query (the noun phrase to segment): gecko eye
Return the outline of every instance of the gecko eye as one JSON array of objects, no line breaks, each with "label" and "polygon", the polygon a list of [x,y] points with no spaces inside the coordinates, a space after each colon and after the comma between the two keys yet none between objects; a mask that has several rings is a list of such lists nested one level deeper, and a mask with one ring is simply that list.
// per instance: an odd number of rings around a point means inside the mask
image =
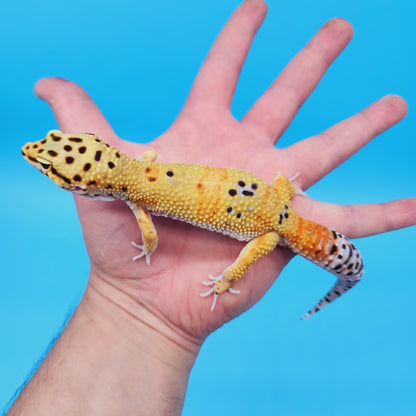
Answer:
[{"label": "gecko eye", "polygon": [[40,163],[42,167],[46,170],[50,168],[51,164],[50,162],[42,158],[37,158],[36,160]]}]

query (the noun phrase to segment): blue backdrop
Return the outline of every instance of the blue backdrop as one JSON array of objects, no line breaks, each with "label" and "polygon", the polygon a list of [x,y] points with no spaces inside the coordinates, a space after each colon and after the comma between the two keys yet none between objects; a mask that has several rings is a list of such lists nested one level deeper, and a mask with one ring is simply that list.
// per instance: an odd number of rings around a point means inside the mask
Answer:
[{"label": "blue backdrop", "polygon": [[[116,1],[81,0],[61,1],[0,0],[0,64],[1,216],[1,243],[2,275],[0,282],[0,408],[4,406],[28,374],[83,293],[88,272],[88,262],[72,198],[33,170],[20,156],[20,146],[28,140],[37,139],[57,125],[49,108],[32,94],[35,80],[53,74],[79,82],[93,97],[122,138],[147,141],[163,132],[177,116],[199,67],[215,37],[239,1],[231,0],[200,2],[192,0]],[[415,227],[359,240],[359,245],[366,263],[367,274],[355,291],[305,323],[298,319],[331,285],[332,276],[300,258],[293,261],[261,302],[244,315],[217,331],[207,340],[193,370],[183,415],[283,414],[288,415],[416,415],[416,350],[415,312],[416,274],[413,262],[416,246]],[[315,198],[338,203],[379,202],[415,194],[415,141],[416,107],[415,73],[416,7],[414,0],[311,0],[269,1],[269,14],[254,43],[238,87],[233,106],[234,115],[241,116],[289,60],[329,17],[342,16],[355,26],[355,38],[328,72],[279,144],[284,145],[316,133],[349,116],[386,93],[400,93],[409,103],[409,114],[403,122],[383,134],[308,192]],[[211,390],[220,383],[228,394],[214,399]],[[233,353],[215,354],[222,349]]]}]

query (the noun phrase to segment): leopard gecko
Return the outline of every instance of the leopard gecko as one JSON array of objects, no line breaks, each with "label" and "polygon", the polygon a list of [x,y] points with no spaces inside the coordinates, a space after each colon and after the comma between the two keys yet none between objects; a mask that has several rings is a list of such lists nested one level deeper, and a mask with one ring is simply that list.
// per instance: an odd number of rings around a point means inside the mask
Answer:
[{"label": "leopard gecko", "polygon": [[364,272],[362,259],[358,250],[345,236],[327,227],[298,216],[291,208],[291,200],[296,192],[293,183],[282,174],[277,174],[271,187],[252,173],[230,168],[221,168],[190,164],[168,163],[155,163],[156,152],[147,150],[141,158],[134,160],[106,143],[94,134],[65,134],[57,130],[51,130],[43,140],[25,144],[22,149],[23,156],[31,164],[61,187],[76,194],[103,200],[124,200],[135,214],[142,236],[142,244],[132,243],[140,252],[132,260],[144,257],[148,265],[159,241],[149,213],[183,221],[208,230],[219,232],[247,243],[236,260],[219,275],[203,282],[209,289],[200,296],[213,295],[211,310],[215,307],[218,295],[226,291],[239,293],[230,286],[237,280],[241,278],[252,264],[273,250],[277,245],[287,247],[335,275],[337,280],[332,288],[302,319],[307,318],[353,287],[361,278]]}]

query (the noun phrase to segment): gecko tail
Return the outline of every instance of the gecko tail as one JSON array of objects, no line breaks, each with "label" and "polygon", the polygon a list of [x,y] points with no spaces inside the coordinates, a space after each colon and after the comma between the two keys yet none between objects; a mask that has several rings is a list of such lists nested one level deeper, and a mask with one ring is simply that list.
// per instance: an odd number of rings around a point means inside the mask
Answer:
[{"label": "gecko tail", "polygon": [[354,286],[360,281],[362,274],[363,273],[356,275],[351,279],[347,280],[342,278],[338,278],[335,284],[329,292],[311,309],[307,313],[301,317],[302,321],[308,318],[336,299],[342,295]]},{"label": "gecko tail", "polygon": [[363,275],[364,271],[363,261],[359,251],[351,241],[345,236],[330,228],[292,214],[293,226],[284,236],[286,244],[296,253],[300,255],[333,274],[337,277],[337,281],[330,291],[307,313],[301,319],[308,318],[328,304],[342,295],[349,290],[359,282]]},{"label": "gecko tail", "polygon": [[306,257],[311,261],[333,274],[337,277],[337,281],[330,291],[307,313],[302,318],[303,320],[308,318],[355,286],[362,278],[364,271],[363,261],[359,251],[352,242],[348,240],[345,236],[332,229],[326,229],[318,224],[315,226],[327,237],[322,239],[324,244],[312,254],[310,251]]},{"label": "gecko tail", "polygon": [[[362,278],[364,271],[364,267],[362,258],[358,250],[352,242],[348,240],[345,236],[331,229],[326,228],[317,224],[316,228],[320,230],[323,236],[321,245],[313,254],[309,251],[306,257],[313,262],[336,276],[337,280],[335,284],[329,292],[310,310],[301,318],[303,320],[308,318],[345,293],[357,284]],[[300,254],[305,254],[300,251]]]}]

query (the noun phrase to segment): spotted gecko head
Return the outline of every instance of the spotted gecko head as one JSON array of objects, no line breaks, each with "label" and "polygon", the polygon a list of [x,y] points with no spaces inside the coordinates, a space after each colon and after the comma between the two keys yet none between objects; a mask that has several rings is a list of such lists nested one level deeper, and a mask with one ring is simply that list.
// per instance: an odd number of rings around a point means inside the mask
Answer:
[{"label": "spotted gecko head", "polygon": [[88,133],[78,134],[65,134],[57,130],[51,130],[44,139],[34,142],[25,144],[22,149],[22,155],[29,163],[56,183],[60,187],[75,193],[107,200],[113,200],[113,193],[117,191],[111,184],[112,178],[117,170],[117,166],[121,163],[122,153],[110,146],[93,134]]}]

